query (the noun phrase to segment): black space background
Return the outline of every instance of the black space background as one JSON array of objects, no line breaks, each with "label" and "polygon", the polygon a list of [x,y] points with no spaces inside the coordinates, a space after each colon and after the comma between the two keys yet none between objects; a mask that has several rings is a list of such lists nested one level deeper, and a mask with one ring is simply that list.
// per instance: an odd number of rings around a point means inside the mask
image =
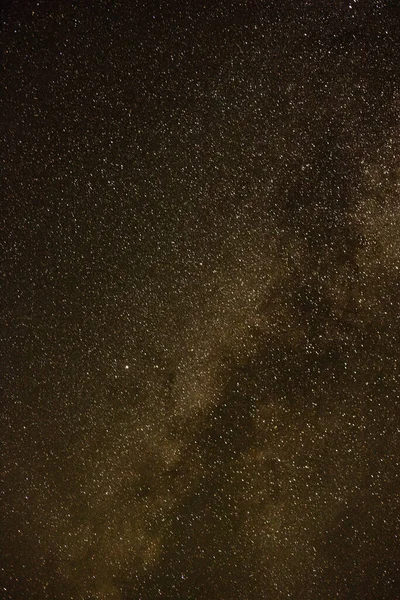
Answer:
[{"label": "black space background", "polygon": [[398,599],[400,595],[400,408],[400,2],[379,0],[182,2],[7,1],[2,4],[1,176],[2,180],[2,380],[1,597],[5,599],[204,600]]}]

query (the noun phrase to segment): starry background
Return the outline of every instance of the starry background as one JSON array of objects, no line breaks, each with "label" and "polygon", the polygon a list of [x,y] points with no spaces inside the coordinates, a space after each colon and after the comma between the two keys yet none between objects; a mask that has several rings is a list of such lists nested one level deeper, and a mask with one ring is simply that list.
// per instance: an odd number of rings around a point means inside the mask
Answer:
[{"label": "starry background", "polygon": [[400,599],[400,410],[400,3],[388,0],[177,2],[39,1],[21,0],[2,3],[3,107],[1,118],[3,203],[2,400],[1,599],[170,600]]}]

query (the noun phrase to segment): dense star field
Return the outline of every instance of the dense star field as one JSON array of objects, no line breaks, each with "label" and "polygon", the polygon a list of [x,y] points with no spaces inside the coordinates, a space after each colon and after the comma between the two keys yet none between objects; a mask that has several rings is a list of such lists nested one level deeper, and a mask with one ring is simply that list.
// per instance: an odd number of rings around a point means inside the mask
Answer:
[{"label": "dense star field", "polygon": [[387,0],[147,1],[16,1],[4,3],[2,11],[2,221],[3,225],[2,374],[1,598],[7,600],[324,600],[332,599],[387,600],[400,599],[400,2]]}]

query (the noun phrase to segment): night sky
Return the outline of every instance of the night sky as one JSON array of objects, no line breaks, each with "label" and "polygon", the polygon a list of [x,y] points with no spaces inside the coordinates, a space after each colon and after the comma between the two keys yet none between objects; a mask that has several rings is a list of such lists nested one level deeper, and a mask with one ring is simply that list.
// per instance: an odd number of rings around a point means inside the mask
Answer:
[{"label": "night sky", "polygon": [[0,113],[2,204],[2,369],[1,600],[387,600],[400,599],[400,2],[396,0],[329,0],[205,1],[7,0],[2,7],[2,108]]}]

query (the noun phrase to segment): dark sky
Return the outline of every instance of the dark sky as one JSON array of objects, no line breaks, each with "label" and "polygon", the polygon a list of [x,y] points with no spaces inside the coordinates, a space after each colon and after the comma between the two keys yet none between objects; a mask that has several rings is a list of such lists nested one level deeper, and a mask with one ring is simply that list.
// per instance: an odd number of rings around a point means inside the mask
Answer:
[{"label": "dark sky", "polygon": [[400,2],[386,0],[177,1],[7,1],[2,8],[2,83],[1,138],[3,277],[1,310],[3,406],[1,413],[3,470],[1,505],[1,598],[12,600],[260,600],[398,600],[400,586]]}]

